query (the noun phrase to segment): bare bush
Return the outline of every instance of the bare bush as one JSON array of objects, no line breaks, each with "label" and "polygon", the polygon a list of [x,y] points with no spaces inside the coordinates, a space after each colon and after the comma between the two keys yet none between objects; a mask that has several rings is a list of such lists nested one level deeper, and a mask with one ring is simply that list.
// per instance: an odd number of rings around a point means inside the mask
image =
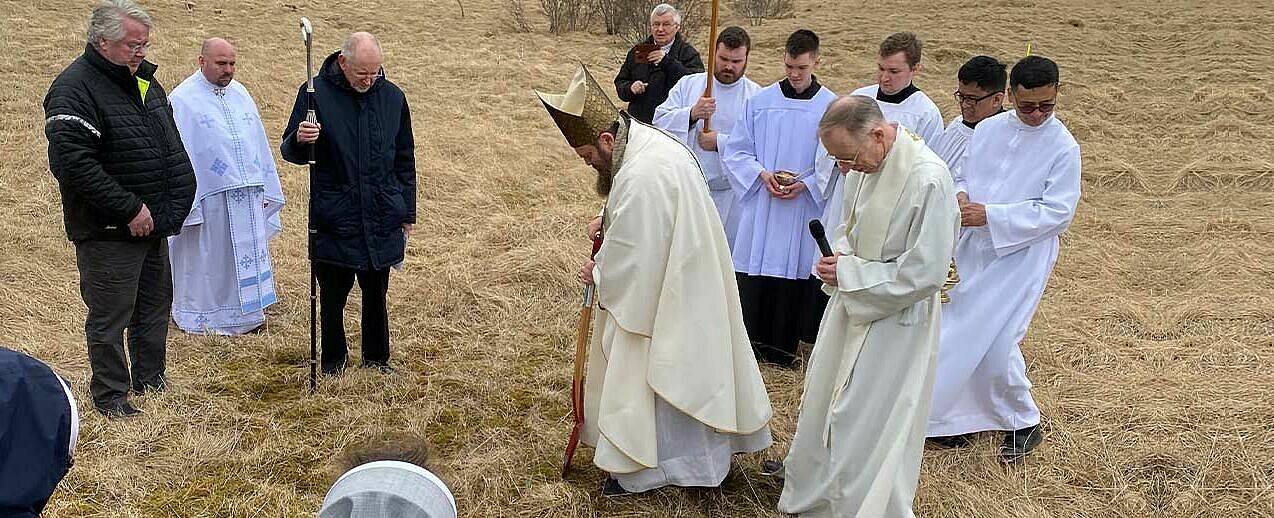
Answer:
[{"label": "bare bush", "polygon": [[736,13],[748,19],[750,24],[754,26],[760,25],[767,19],[780,19],[794,16],[794,0],[731,0],[730,5]]},{"label": "bare bush", "polygon": [[591,23],[592,12],[588,3],[577,0],[540,0],[541,8],[549,21],[549,32],[555,34],[584,29]]},{"label": "bare bush", "polygon": [[509,18],[506,20],[508,28],[515,33],[528,33],[532,31],[530,24],[526,17],[524,0],[507,0],[508,4],[508,12]]},{"label": "bare bush", "polygon": [[[649,25],[650,14],[654,7],[662,2],[658,0],[594,0],[594,9],[604,23],[607,34],[619,37],[622,41],[633,44],[641,42],[650,34]],[[689,41],[695,34],[706,15],[710,4],[709,0],[683,0],[669,2],[682,13],[681,35]]]}]

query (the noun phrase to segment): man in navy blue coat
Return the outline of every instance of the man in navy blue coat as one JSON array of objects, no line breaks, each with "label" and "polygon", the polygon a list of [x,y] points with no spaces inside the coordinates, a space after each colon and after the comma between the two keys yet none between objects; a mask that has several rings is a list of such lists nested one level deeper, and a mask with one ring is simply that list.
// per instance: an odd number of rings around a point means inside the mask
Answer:
[{"label": "man in navy blue coat", "polygon": [[296,164],[307,164],[307,146],[315,145],[316,163],[313,167],[310,226],[314,233],[312,259],[320,290],[322,370],[325,374],[338,374],[345,366],[347,351],[342,312],[356,278],[362,292],[362,365],[392,373],[389,363],[389,331],[385,304],[390,267],[403,262],[406,240],[416,220],[416,189],[414,147],[409,108],[403,92],[383,75],[383,55],[378,41],[370,33],[359,32],[348,35],[340,51],[326,57],[314,81],[318,125],[305,122],[308,97],[302,84],[281,144],[282,158]]},{"label": "man in navy blue coat", "polygon": [[43,510],[58,484],[71,468],[78,431],[78,415],[69,385],[45,364],[21,353],[0,346],[0,424],[0,485],[0,518],[34,518]]}]

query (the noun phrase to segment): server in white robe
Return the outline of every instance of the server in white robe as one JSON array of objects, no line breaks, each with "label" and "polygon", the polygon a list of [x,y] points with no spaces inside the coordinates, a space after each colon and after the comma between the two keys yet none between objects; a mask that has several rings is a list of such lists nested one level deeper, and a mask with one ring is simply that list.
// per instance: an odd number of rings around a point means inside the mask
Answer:
[{"label": "server in white robe", "polygon": [[[738,198],[725,171],[719,151],[727,140],[743,106],[744,101],[760,90],[760,86],[745,76],[751,43],[748,33],[743,28],[731,26],[722,30],[717,37],[713,73],[712,97],[704,97],[707,73],[700,73],[684,76],[670,91],[667,99],[655,111],[654,125],[666,130],[679,138],[691,148],[699,162],[707,179],[710,193],[724,227],[728,242],[732,245],[738,225],[739,211],[735,209]],[[708,133],[703,131],[704,120],[710,120]]]},{"label": "server in white robe", "polygon": [[778,510],[804,517],[869,518],[909,517],[918,481],[934,370],[937,361],[940,308],[939,292],[945,280],[960,220],[952,179],[943,161],[926,146],[921,137],[903,126],[886,121],[873,98],[851,95],[837,100],[820,122],[820,137],[845,174],[845,216],[832,235],[835,255],[821,259],[816,270],[830,297],[806,375],[796,432],[784,463],[785,479]]},{"label": "server in white robe", "polygon": [[948,124],[934,150],[946,162],[954,177],[958,176],[968,142],[979,122],[1004,111],[1003,102],[1006,95],[1007,75],[1007,67],[994,58],[987,56],[974,56],[959,69],[957,76],[959,85],[954,97],[962,113]]},{"label": "server in white robe", "polygon": [[702,173],[690,149],[669,134],[620,114],[582,66],[563,95],[537,94],[577,154],[598,173],[598,193],[607,196],[600,252],[580,269],[581,282],[596,284],[598,306],[588,358],[582,443],[595,447],[593,462],[610,475],[602,486],[603,495],[616,496],[670,485],[716,487],[726,478],[733,454],[763,450],[772,443],[768,425],[772,410],[743,322],[726,239]]},{"label": "server in white robe", "polygon": [[225,39],[213,38],[205,41],[198,58],[199,68],[171,92],[170,101],[183,144],[195,170],[198,185],[194,203],[180,234],[169,238],[174,293],[172,314],[177,326],[188,333],[239,335],[261,326],[265,320],[264,309],[277,301],[268,243],[282,229],[279,215],[284,199],[273,155],[256,105],[244,86],[234,79],[236,60],[234,48]]},{"label": "server in white robe", "polygon": [[[819,61],[818,36],[802,28],[788,37],[784,59],[788,77],[759,91],[746,101],[723,151],[725,166],[739,196],[739,224],[733,248],[733,261],[741,291],[745,321],[760,360],[784,366],[794,366],[802,322],[812,303],[812,266],[816,247],[807,230],[808,222],[822,214],[825,181],[820,182],[815,165],[821,148],[817,136],[817,125],[828,104],[836,98],[834,92],[819,84],[814,74]],[[795,174],[795,182],[781,186],[775,174],[784,171]]]},{"label": "server in white robe", "polygon": [[1010,96],[1016,109],[982,121],[973,133],[960,174],[954,179],[961,205],[962,230],[955,255],[961,281],[950,293],[951,303],[944,308],[941,352],[927,434],[950,442],[968,438],[963,434],[992,430],[1007,431],[998,454],[1007,462],[1023,457],[1041,442],[1040,412],[1032,398],[1024,360],[1019,347],[1043,293],[1059,251],[1059,237],[1072,220],[1080,194],[1081,148],[1062,122],[1054,115],[1059,77],[1057,65],[1046,58],[1031,55],[1015,64],[1010,75]]}]

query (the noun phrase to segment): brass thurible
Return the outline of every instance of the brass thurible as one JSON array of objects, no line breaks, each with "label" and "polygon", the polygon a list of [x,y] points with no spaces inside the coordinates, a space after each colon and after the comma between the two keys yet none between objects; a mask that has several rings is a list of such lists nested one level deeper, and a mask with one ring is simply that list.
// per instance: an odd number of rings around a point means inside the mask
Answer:
[{"label": "brass thurible", "polygon": [[940,289],[940,299],[941,303],[949,303],[951,299],[948,292],[951,289],[960,281],[954,260],[951,261],[947,274],[946,279]]}]

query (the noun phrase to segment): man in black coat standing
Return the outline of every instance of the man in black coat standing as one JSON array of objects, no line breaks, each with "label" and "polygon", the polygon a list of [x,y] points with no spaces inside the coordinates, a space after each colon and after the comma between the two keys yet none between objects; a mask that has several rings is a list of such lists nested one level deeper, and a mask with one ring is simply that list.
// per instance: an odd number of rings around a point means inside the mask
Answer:
[{"label": "man in black coat standing", "polygon": [[346,37],[341,50],[326,57],[314,81],[318,125],[306,122],[307,94],[302,84],[281,144],[282,158],[296,164],[307,164],[307,146],[315,145],[311,198],[312,260],[319,287],[322,356],[320,365],[324,374],[338,374],[345,366],[347,351],[342,312],[356,278],[362,292],[362,365],[389,373],[389,333],[386,302],[390,267],[403,262],[406,240],[416,220],[416,177],[410,113],[404,93],[384,76],[382,47],[373,35],[359,31]]},{"label": "man in black coat standing", "polygon": [[[146,60],[152,22],[149,14],[130,0],[104,0],[95,8],[89,21],[86,49],[53,81],[44,101],[50,170],[60,185],[67,236],[74,243],[82,298],[87,307],[85,331],[92,376],[89,389],[96,409],[111,418],[129,417],[139,413],[128,401],[129,390],[140,392],[165,388],[166,338],[173,293],[166,238],[179,232],[192,207],[197,182],[177,130],[165,92],[154,76],[157,66]],[[128,336],[126,357],[124,345],[125,328]]]},{"label": "man in black coat standing", "polygon": [[683,39],[679,32],[683,16],[671,5],[664,3],[654,7],[650,18],[651,36],[630,50],[623,65],[615,78],[617,94],[621,100],[629,103],[628,112],[633,118],[648,124],[652,122],[657,107],[665,101],[670,90],[683,76],[706,71],[705,67],[697,50]]}]

